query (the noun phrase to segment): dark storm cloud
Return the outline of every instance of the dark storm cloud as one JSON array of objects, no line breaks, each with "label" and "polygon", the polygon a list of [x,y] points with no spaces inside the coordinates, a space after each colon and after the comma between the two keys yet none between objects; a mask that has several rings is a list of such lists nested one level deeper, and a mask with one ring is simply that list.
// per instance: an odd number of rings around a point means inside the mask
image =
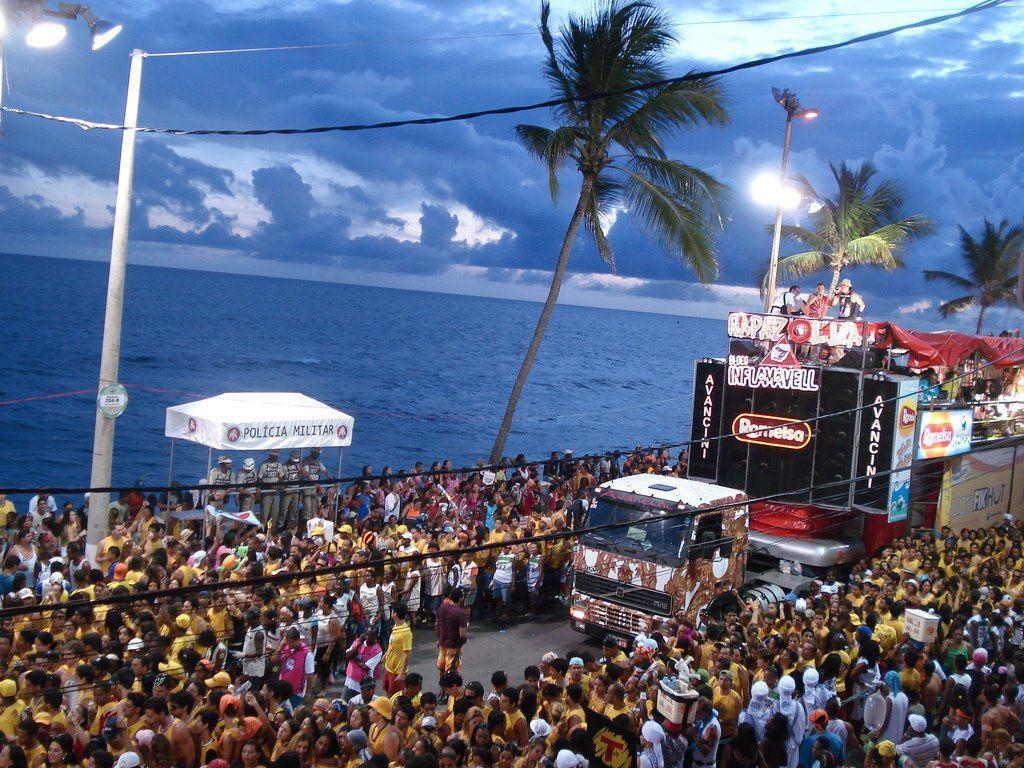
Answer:
[{"label": "dark storm cloud", "polygon": [[[566,173],[562,200],[552,206],[542,168],[513,143],[511,129],[517,121],[551,124],[544,112],[444,126],[344,135],[203,140],[205,162],[184,157],[185,140],[153,137],[139,141],[132,237],[158,243],[223,248],[268,259],[338,265],[354,269],[439,273],[454,263],[484,267],[490,279],[528,281],[553,267],[577,182]],[[734,123],[726,129],[682,133],[667,146],[672,156],[712,170],[734,186],[725,232],[718,238],[722,281],[746,285],[768,253],[770,212],[753,205],[746,192],[751,172],[778,166],[783,116],[767,97],[770,84],[787,84],[824,112],[820,121],[794,130],[794,171],[827,183],[827,161],[871,159],[905,186],[907,211],[927,213],[942,224],[937,235],[908,252],[909,270],[898,277],[902,293],[918,297],[934,293],[919,280],[922,266],[956,267],[952,236],[956,222],[975,227],[983,216],[1020,218],[1024,171],[1019,137],[1024,134],[1024,66],[1017,40],[981,39],[997,22],[992,13],[914,35],[740,74],[727,80]],[[143,83],[142,123],[188,127],[299,126],[436,114],[544,98],[539,41],[531,37],[424,44],[376,45],[264,55],[147,59]],[[329,40],[389,40],[466,33],[531,31],[537,22],[532,2],[448,5],[369,2],[253,6],[185,0],[173,4],[162,1],[112,5],[106,14],[126,19],[126,33],[106,50],[87,55],[79,35],[58,53],[30,51],[13,39],[8,45],[14,104],[111,121],[121,120],[128,51],[135,45],[151,50],[216,48]],[[116,179],[119,137],[7,116],[0,169],[13,178],[35,172],[72,185],[78,178],[110,185]],[[103,245],[107,230],[88,226],[81,212],[66,216],[42,197],[15,197],[5,188],[0,233],[45,232]],[[688,268],[665,257],[624,212],[610,232],[621,276],[692,281]],[[357,175],[360,181],[318,179],[284,159],[252,168],[215,167],[217,147],[258,151],[261,157],[302,153]],[[475,247],[454,239],[459,222],[455,204],[508,234]],[[889,277],[861,269],[850,274],[879,310],[896,308]],[[210,195],[221,199],[244,196],[261,206],[260,220],[235,231],[238,213],[220,209]],[[397,238],[405,223],[393,213],[397,202],[420,213],[420,242]],[[582,273],[605,270],[593,247],[582,238],[570,267]],[[700,298],[703,294],[653,281],[637,291],[674,298]],[[744,11],[736,2],[704,2],[699,11],[735,17]],[[419,188],[422,200],[392,200],[386,190],[406,186]],[[789,1],[758,8],[766,15],[804,11]],[[776,50],[771,34],[763,35],[763,52]],[[695,9],[668,2],[681,18]],[[157,224],[165,211],[182,224]],[[382,235],[355,235],[369,224]],[[674,71],[702,63],[679,60]],[[324,189],[332,196],[328,204],[315,191]]]}]

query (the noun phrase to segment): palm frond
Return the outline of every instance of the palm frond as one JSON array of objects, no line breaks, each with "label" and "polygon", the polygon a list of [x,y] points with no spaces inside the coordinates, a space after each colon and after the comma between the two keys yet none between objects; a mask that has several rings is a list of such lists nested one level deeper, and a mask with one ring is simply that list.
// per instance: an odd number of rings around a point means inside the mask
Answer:
[{"label": "palm frond", "polygon": [[943,302],[937,307],[942,317],[949,317],[950,315],[960,313],[977,305],[978,301],[977,297],[972,295],[967,295]]},{"label": "palm frond", "polygon": [[939,281],[944,282],[951,286],[964,290],[973,290],[977,289],[976,284],[966,278],[947,271],[939,270],[923,270],[923,275],[926,281]]},{"label": "palm frond", "polygon": [[530,154],[544,162],[548,171],[550,193],[553,201],[557,200],[558,188],[557,172],[571,156],[576,142],[581,138],[577,130],[570,126],[562,126],[554,130],[535,125],[519,124],[514,130],[518,140]]},{"label": "palm frond", "polygon": [[608,139],[619,144],[629,152],[664,157],[662,137],[684,127],[694,127],[702,124],[721,125],[728,122],[728,115],[724,106],[724,87],[717,77],[699,80],[678,82],[649,93],[639,106],[609,127],[607,133]]},{"label": "palm frond", "polygon": [[628,165],[632,171],[641,174],[654,183],[670,191],[672,195],[684,201],[691,210],[698,212],[701,219],[708,221],[721,229],[724,225],[722,208],[727,192],[726,185],[700,169],[672,159],[637,155],[630,158]]},{"label": "palm frond", "polygon": [[591,235],[602,259],[608,266],[612,272],[616,273],[616,266],[613,252],[601,222],[601,211],[599,210],[598,197],[596,192],[591,194],[584,212],[584,224],[587,230]]},{"label": "palm frond", "polygon": [[702,220],[700,213],[691,209],[686,200],[678,198],[640,173],[625,170],[627,180],[624,186],[624,197],[639,225],[662,244],[666,252],[692,268],[698,280],[703,284],[708,284],[717,277],[718,269],[713,243],[708,233],[707,222]]},{"label": "palm frond", "polygon": [[779,258],[777,273],[779,278],[785,281],[807,276],[824,270],[830,267],[828,260],[828,255],[818,251],[808,251]]}]

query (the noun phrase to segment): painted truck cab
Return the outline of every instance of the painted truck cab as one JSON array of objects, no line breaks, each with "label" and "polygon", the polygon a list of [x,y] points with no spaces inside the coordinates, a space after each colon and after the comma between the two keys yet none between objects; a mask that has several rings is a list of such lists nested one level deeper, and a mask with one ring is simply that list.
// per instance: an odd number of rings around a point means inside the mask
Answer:
[{"label": "painted truck cab", "polygon": [[614,635],[624,640],[650,630],[652,617],[668,618],[680,613],[693,620],[719,600],[726,600],[743,585],[748,541],[748,506],[744,492],[698,481],[660,475],[646,474],[615,479],[596,488],[585,528],[592,529],[578,537],[573,557],[574,575],[570,612],[573,629],[594,636]]}]

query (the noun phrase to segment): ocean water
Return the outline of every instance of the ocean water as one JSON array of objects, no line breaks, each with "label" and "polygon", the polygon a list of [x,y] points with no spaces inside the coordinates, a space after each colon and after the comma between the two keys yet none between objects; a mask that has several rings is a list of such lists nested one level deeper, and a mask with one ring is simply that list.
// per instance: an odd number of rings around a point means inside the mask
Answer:
[{"label": "ocean water", "polygon": [[[355,416],[353,446],[343,453],[346,475],[367,465],[409,469],[414,461],[450,458],[458,467],[487,455],[512,382],[541,307],[536,303],[131,265],[127,274],[120,380],[129,388],[129,406],[116,425],[113,483],[162,485],[168,478],[169,441],[163,435],[165,407],[228,391],[301,391]],[[557,309],[519,407],[506,452],[540,459],[553,450],[574,450],[577,454],[685,439],[689,430],[694,358],[724,352],[724,323],[720,321],[562,305]],[[85,486],[88,482],[107,269],[103,263],[2,255],[0,265],[0,486]],[[175,449],[174,477],[183,482],[197,479],[206,469],[207,449],[178,442]],[[325,451],[325,463],[334,471],[337,455]],[[14,402],[77,391],[83,394]]]}]

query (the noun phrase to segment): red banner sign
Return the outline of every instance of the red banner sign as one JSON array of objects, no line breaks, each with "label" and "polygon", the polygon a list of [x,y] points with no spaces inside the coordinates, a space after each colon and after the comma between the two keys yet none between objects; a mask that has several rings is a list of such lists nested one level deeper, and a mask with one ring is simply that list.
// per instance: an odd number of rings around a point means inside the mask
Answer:
[{"label": "red banner sign", "polygon": [[807,317],[739,312],[733,312],[728,315],[727,328],[730,338],[775,342],[786,340],[794,344],[823,345],[833,347],[856,347],[862,345],[864,332],[868,335],[868,344],[872,346],[885,346],[888,342],[888,326],[884,323],[870,323],[848,320],[807,318]]},{"label": "red banner sign", "polygon": [[804,449],[809,443],[812,435],[811,426],[805,422],[795,422],[790,418],[751,413],[741,413],[736,416],[732,425],[732,431],[737,440],[742,442],[796,450]]}]

